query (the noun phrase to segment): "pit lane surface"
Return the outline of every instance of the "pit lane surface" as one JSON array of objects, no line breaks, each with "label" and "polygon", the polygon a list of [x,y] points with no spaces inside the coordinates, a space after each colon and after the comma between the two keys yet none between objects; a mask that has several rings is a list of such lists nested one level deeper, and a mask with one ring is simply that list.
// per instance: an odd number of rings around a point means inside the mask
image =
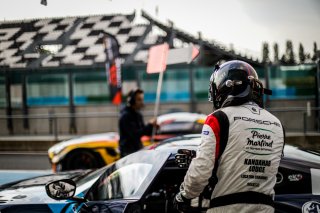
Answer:
[{"label": "pit lane surface", "polygon": [[44,175],[52,173],[48,157],[46,152],[0,152],[0,185],[2,184],[27,178],[35,177],[40,175]]},{"label": "pit lane surface", "polygon": [[48,170],[51,168],[48,157],[47,152],[0,152],[0,170]]}]

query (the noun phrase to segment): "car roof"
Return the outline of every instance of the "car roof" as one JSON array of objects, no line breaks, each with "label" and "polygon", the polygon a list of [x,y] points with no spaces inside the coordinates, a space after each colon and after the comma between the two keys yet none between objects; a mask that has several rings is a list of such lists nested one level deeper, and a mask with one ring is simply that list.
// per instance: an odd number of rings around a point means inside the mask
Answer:
[{"label": "car roof", "polygon": [[152,145],[149,149],[162,150],[168,150],[170,149],[174,151],[182,148],[187,149],[195,149],[199,146],[201,139],[200,134],[189,134],[187,135],[182,135],[171,138],[168,139],[156,144]]}]

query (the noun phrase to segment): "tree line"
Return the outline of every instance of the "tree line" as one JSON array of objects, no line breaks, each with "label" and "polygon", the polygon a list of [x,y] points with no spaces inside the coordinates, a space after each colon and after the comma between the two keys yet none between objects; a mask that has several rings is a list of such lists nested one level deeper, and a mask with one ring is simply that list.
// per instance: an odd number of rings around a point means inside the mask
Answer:
[{"label": "tree line", "polygon": [[318,52],[317,44],[315,41],[313,44],[313,54],[307,53],[306,54],[303,46],[302,43],[299,43],[299,47],[297,56],[294,52],[292,41],[287,39],[286,44],[286,49],[284,54],[280,57],[279,52],[279,48],[277,43],[273,43],[273,48],[274,56],[273,54],[273,59],[272,61],[270,57],[269,44],[265,41],[262,46],[263,51],[262,52],[262,62],[268,64],[292,65],[316,62],[317,58],[317,50]]}]

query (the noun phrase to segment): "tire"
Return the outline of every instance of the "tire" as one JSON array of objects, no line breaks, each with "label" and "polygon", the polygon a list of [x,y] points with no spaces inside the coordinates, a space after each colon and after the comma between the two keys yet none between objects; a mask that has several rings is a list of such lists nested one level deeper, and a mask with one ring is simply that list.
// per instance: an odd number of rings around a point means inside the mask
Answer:
[{"label": "tire", "polygon": [[99,168],[99,162],[96,156],[91,151],[85,150],[77,150],[79,151],[74,151],[69,154],[68,155],[64,161],[64,167],[63,165],[64,170],[86,169],[88,169]]}]

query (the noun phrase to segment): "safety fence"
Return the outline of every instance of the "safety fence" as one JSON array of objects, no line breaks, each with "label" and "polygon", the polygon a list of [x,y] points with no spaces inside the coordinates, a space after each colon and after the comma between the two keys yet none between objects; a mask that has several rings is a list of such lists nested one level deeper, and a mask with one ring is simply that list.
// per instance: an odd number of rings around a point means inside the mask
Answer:
[{"label": "safety fence", "polygon": [[[35,136],[48,135],[52,136],[56,139],[64,135],[81,135],[108,132],[118,132],[118,126],[119,112],[114,111],[112,112],[99,112],[65,113],[59,113],[51,112],[47,114],[14,115],[10,116],[0,115],[0,136]],[[319,118],[320,108],[312,107],[293,107],[287,108],[268,108],[269,111],[280,119],[287,132],[305,133],[320,132],[319,123]],[[146,121],[153,116],[153,111],[144,111],[144,116]]]}]

